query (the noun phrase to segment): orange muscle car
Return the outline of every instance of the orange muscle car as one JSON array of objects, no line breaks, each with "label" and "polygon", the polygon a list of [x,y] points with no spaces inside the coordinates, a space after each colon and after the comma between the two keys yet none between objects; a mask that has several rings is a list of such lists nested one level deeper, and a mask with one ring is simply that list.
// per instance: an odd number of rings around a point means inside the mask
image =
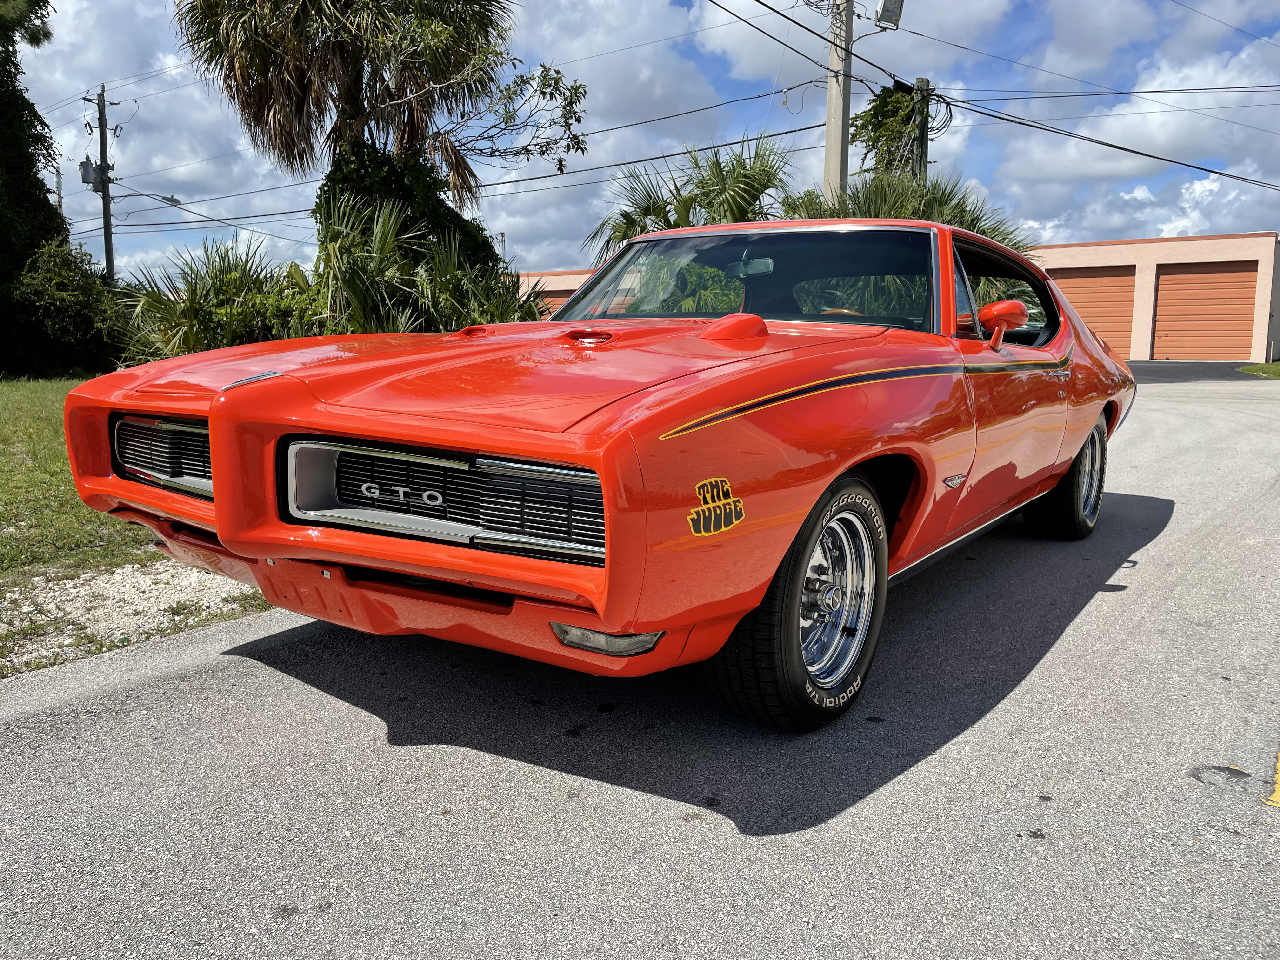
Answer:
[{"label": "orange muscle car", "polygon": [[1083,322],[1045,273],[1028,260],[984,238],[939,224],[895,221],[801,221],[692,228],[630,241],[547,322],[472,327],[450,334],[348,336],[256,344],[147,364],[90,380],[67,397],[66,430],[75,482],[86,504],[148,528],[172,557],[256,585],[274,605],[376,634],[428,634],[597,674],[629,677],[704,660],[711,683],[729,703],[757,719],[797,731],[838,717],[858,694],[874,652],[888,587],[1018,509],[1052,536],[1085,537],[1099,518],[1108,439],[1132,404],[1135,384],[1125,364]]}]

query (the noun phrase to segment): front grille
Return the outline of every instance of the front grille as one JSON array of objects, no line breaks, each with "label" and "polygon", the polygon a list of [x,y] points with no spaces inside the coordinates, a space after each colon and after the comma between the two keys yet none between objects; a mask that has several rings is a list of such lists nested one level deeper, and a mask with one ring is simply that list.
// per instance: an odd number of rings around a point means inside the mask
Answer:
[{"label": "front grille", "polygon": [[167,488],[204,499],[212,499],[213,491],[212,485],[208,426],[207,421],[201,421],[131,416],[121,416],[113,424],[112,448],[118,474],[130,479]]},{"label": "front grille", "polygon": [[288,509],[292,519],[342,526],[370,527],[383,531],[466,544],[483,549],[599,566],[603,566],[605,541],[603,498],[599,479],[593,471],[525,462],[365,447],[316,439],[290,442],[287,463]]}]

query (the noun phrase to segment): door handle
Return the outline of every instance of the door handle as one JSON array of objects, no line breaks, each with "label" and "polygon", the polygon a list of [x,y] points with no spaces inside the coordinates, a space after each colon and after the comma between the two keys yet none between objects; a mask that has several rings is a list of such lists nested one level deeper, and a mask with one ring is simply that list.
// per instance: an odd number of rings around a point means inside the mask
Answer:
[{"label": "door handle", "polygon": [[1048,371],[1048,376],[1064,380],[1070,378],[1070,370],[1063,370],[1058,370]]}]

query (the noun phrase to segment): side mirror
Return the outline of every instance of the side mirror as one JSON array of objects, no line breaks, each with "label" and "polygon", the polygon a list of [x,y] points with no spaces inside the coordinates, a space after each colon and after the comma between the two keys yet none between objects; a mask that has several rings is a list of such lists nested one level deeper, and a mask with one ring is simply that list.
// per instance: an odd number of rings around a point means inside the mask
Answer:
[{"label": "side mirror", "polygon": [[1029,316],[1026,305],[1020,300],[1003,300],[982,307],[978,315],[980,326],[993,331],[989,342],[992,349],[998,351],[1002,344],[1004,334],[1009,330],[1023,326],[1028,322]]}]

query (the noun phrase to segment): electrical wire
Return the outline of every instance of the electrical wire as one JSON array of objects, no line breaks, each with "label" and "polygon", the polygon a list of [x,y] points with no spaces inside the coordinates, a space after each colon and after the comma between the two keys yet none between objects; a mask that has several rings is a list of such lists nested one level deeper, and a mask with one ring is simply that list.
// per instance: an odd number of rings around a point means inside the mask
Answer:
[{"label": "electrical wire", "polygon": [[[893,80],[902,80],[896,74],[884,67],[854,52],[851,45],[845,45],[835,44],[830,38],[819,33],[801,22],[787,15],[763,0],[752,0],[757,4],[764,7],[810,34],[827,43],[836,47],[847,55],[881,72]],[[719,2],[714,5],[720,6]]]},{"label": "electrical wire", "polygon": [[[170,206],[200,218],[230,226],[282,240],[290,241],[294,238],[283,237],[264,231],[256,230],[250,227],[244,227],[226,220],[189,209],[184,204],[170,204]],[[163,199],[159,196],[134,191],[137,196],[151,196],[157,199]]]},{"label": "electrical wire", "polygon": [[1242,28],[1210,15],[1179,0],[1167,0],[1170,2],[1200,16],[1213,21],[1252,38],[1261,41],[1270,45],[1280,47],[1280,45],[1269,39],[1250,32]]},{"label": "electrical wire", "polygon": [[584,132],[582,136],[590,136],[654,123],[716,109],[725,106],[774,96],[779,93],[786,93],[797,88],[804,87],[823,82],[822,79],[816,79],[781,88],[772,91],[737,98],[706,106],[647,120],[633,122],[602,129]]},{"label": "electrical wire", "polygon": [[[1063,79],[1096,87],[1114,94],[1124,95],[1123,92],[1102,84],[1067,75],[1001,56],[904,28],[900,28],[903,32],[962,50]],[[1223,117],[1216,117],[1211,114],[1200,113],[1203,116],[1273,135],[1280,136],[1280,132],[1246,124]],[[1133,94],[1127,94],[1159,105],[1191,113],[1199,113],[1198,108],[1183,107]]]},{"label": "electrical wire", "polygon": [[1280,185],[1166,157],[1092,137],[1076,132],[1052,126],[1044,122],[1003,114],[954,99],[951,104],[956,108],[1001,121],[1060,135],[1131,154],[1218,176],[1250,185],[1280,192]]},{"label": "electrical wire", "polygon": [[[660,39],[652,40],[576,58],[553,64],[558,67],[593,59],[643,47],[691,36],[701,33],[722,28],[731,24],[727,22],[705,27]],[[760,19],[768,16],[771,14],[765,13],[747,19]],[[794,9],[802,4],[798,2],[784,9]]]},{"label": "electrical wire", "polygon": [[[679,156],[685,156],[692,152],[697,153],[723,148],[742,141],[735,140],[729,142],[671,152],[645,158],[599,165],[561,173],[552,173],[479,185],[481,189],[485,189],[509,184],[539,181],[552,178],[647,163]],[[761,134],[770,139],[795,133],[824,128],[826,123],[820,123],[769,134]]]},{"label": "electrical wire", "polygon": [[[1262,84],[1249,86],[1237,86],[1151,89],[1111,92],[1102,90],[1094,91],[1035,93],[1021,96],[968,98],[969,102],[998,102],[1049,99],[1063,99],[1093,97],[1134,96],[1145,94],[1208,93],[1271,93],[1280,90],[1280,84]],[[938,89],[966,89],[962,87],[935,88]]]}]

